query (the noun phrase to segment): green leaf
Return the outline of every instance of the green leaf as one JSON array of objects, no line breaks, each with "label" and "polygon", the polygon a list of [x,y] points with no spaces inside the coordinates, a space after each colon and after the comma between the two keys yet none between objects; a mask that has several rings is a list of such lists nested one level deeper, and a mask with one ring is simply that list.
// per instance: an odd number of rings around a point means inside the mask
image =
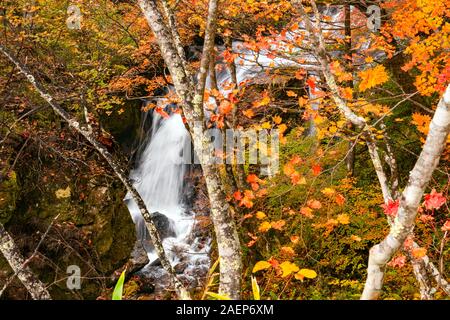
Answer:
[{"label": "green leaf", "polygon": [[260,288],[257,282],[256,277],[255,279],[252,275],[251,279],[253,295],[254,300],[260,300]]},{"label": "green leaf", "polygon": [[112,300],[122,300],[123,290],[124,283],[125,277],[126,269],[125,269],[120,276],[118,281],[115,286],[112,296]]},{"label": "green leaf", "polygon": [[207,295],[217,300],[231,300],[230,298],[224,295],[221,295],[216,293],[210,292],[206,292],[206,296]]}]

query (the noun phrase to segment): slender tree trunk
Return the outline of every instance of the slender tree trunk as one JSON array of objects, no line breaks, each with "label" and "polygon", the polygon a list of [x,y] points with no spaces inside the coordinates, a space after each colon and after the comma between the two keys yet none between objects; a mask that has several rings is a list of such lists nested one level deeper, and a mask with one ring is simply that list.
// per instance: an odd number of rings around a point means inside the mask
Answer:
[{"label": "slender tree trunk", "polygon": [[389,234],[382,242],[374,246],[370,251],[368,270],[368,274],[363,294],[361,299],[377,299],[381,293],[384,276],[385,267],[387,263],[404,242],[406,238],[412,231],[417,213],[424,191],[430,180],[433,172],[437,166],[442,152],[446,144],[447,137],[450,131],[450,84],[443,97],[440,101],[434,115],[430,125],[430,129],[423,149],[410,175],[408,183],[402,194],[399,209]]},{"label": "slender tree trunk", "polygon": [[0,250],[10,265],[12,269],[22,283],[26,288],[34,300],[51,300],[51,297],[45,285],[38,279],[27,265],[27,261],[22,256],[13,239],[5,229],[3,225],[0,222]]},{"label": "slender tree trunk", "polygon": [[[351,18],[351,7],[349,3],[345,3],[344,6],[344,28],[345,42],[344,49],[346,64],[347,71],[353,74],[353,70],[352,49],[352,41]],[[348,141],[348,149],[346,161],[347,171],[349,176],[353,176],[354,174],[356,147],[352,141]],[[346,86],[353,89],[353,79],[345,83]],[[350,129],[354,128],[352,122],[348,122],[347,127]]]},{"label": "slender tree trunk", "polygon": [[[203,100],[209,63],[214,44],[217,15],[218,0],[209,0],[208,17],[205,33],[205,40],[202,57],[200,64],[200,70],[197,76],[197,85],[195,85],[185,68],[184,58],[178,54],[177,45],[172,34],[178,30],[169,30],[155,1],[147,0],[139,0],[138,2],[156,38],[165,62],[172,76],[177,94],[182,100],[181,105],[188,124],[195,151],[200,160],[205,178],[211,205],[211,216],[214,226],[220,261],[220,280],[219,293],[233,299],[239,299],[242,267],[240,244],[235,223],[221,184],[218,166],[214,164],[212,154],[203,151],[208,150],[210,143],[206,139],[202,132],[205,127],[205,121],[203,109]],[[200,127],[202,130],[195,130]]]},{"label": "slender tree trunk", "polygon": [[[231,165],[230,163],[235,183],[238,189],[243,190],[247,188],[247,185],[245,180],[245,176],[244,165],[237,163]],[[231,62],[227,62],[227,67],[230,73],[230,79],[234,86],[234,89],[238,89],[239,85],[237,77],[236,65],[234,61],[229,61]],[[232,111],[231,118],[231,128],[234,129],[236,128],[237,120],[237,105],[235,105]],[[225,46],[228,51],[232,52],[233,50],[231,37],[227,36],[225,39]]]},{"label": "slender tree trunk", "polygon": [[[224,187],[224,191],[228,194],[233,193],[237,189],[237,185],[235,179],[232,169],[232,165],[226,163],[224,158],[224,163],[219,165],[219,169],[223,187]],[[217,80],[215,66],[216,68],[216,57],[214,49],[211,54],[211,58],[209,64],[210,88],[219,91]],[[222,136],[225,137],[226,135],[226,129],[230,128],[229,122],[225,120],[223,126],[221,130]],[[218,99],[214,97],[215,102],[217,107],[218,107],[220,103]]]},{"label": "slender tree trunk", "polygon": [[156,251],[163,267],[169,274],[173,282],[178,295],[182,299],[190,299],[190,295],[178,278],[165,253],[159,234],[150,214],[143,200],[128,178],[123,168],[112,156],[95,138],[88,128],[82,125],[68,113],[58,104],[54,100],[52,96],[46,92],[44,88],[26,68],[0,44],[0,52],[6,56],[25,76],[30,83],[46,102],[51,106],[55,113],[61,116],[69,125],[72,128],[79,133],[94,146],[94,147],[105,159],[131,195],[139,208],[143,217]]}]

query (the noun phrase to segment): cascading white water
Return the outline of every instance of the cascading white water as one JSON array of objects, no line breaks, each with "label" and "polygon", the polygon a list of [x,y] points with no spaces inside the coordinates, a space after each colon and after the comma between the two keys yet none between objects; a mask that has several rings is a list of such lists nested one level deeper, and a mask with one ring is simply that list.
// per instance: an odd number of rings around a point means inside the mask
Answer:
[{"label": "cascading white water", "polygon": [[[193,217],[185,211],[182,201],[182,193],[185,168],[181,158],[184,146],[189,142],[189,135],[179,114],[174,114],[166,119],[154,111],[153,116],[152,132],[149,143],[141,154],[138,166],[131,174],[135,186],[148,208],[150,212],[158,212],[167,217],[174,234],[164,239],[163,243],[173,263],[177,258],[171,252],[176,244],[183,244],[193,225]],[[143,238],[145,234],[145,227],[143,219],[135,202],[131,200],[127,203],[133,220],[138,227],[138,236]],[[148,250],[150,263],[157,259],[157,254],[152,250]]]}]

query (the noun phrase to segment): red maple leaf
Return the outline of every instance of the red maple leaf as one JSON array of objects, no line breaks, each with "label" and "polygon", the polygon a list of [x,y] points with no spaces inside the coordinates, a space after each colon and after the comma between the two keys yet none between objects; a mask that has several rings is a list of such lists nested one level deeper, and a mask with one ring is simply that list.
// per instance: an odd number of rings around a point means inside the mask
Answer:
[{"label": "red maple leaf", "polygon": [[246,181],[249,183],[259,183],[260,181],[260,179],[254,174],[249,174],[247,177]]},{"label": "red maple leaf", "polygon": [[242,197],[243,197],[241,192],[239,190],[235,192],[234,191],[233,197],[236,198],[234,199],[238,201],[242,199]]},{"label": "red maple leaf", "polygon": [[311,93],[311,94],[315,94],[316,85],[313,78],[312,79],[311,77],[307,79],[306,82],[310,89]]},{"label": "red maple leaf", "polygon": [[162,117],[166,119],[169,118],[169,114],[165,111],[164,110],[164,109],[160,107],[156,107],[158,108],[155,108],[155,111],[161,115]]},{"label": "red maple leaf", "polygon": [[441,194],[443,193],[437,193],[435,189],[433,189],[432,192],[424,197],[425,199],[424,204],[427,210],[435,209],[439,209],[446,201],[446,198]]},{"label": "red maple leaf", "polygon": [[321,172],[322,169],[320,165],[318,164],[316,164],[312,166],[313,175],[316,176],[318,176]]},{"label": "red maple leaf", "polygon": [[389,200],[387,204],[385,204],[381,205],[385,214],[389,216],[395,217],[397,214],[397,213],[399,206],[399,200],[394,200],[396,201],[390,200]]}]

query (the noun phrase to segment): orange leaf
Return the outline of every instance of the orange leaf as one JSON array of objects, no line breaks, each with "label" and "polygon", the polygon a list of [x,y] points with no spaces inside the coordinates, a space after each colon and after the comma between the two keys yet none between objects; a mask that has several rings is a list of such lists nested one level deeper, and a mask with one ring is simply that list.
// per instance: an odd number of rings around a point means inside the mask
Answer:
[{"label": "orange leaf", "polygon": [[251,118],[253,118],[255,114],[254,113],[252,109],[248,109],[244,111],[243,112],[243,113],[246,117]]},{"label": "orange leaf", "polygon": [[374,68],[362,71],[358,73],[358,75],[361,79],[359,86],[360,91],[365,91],[376,86],[384,83],[388,81],[388,76],[384,66],[383,65],[379,65]]},{"label": "orange leaf", "polygon": [[259,188],[259,184],[257,183],[251,183],[251,187],[253,191],[257,191]]},{"label": "orange leaf", "polygon": [[249,183],[258,183],[262,181],[254,174],[250,174],[249,176],[248,174],[246,181]]},{"label": "orange leaf", "polygon": [[414,258],[419,259],[425,256],[427,252],[428,251],[424,248],[413,248],[411,251],[412,254]]},{"label": "orange leaf", "polygon": [[442,231],[446,232],[450,231],[450,220],[447,220],[441,228]]},{"label": "orange leaf", "polygon": [[291,180],[291,183],[294,185],[306,184],[306,179],[302,176],[296,171],[290,176]]},{"label": "orange leaf", "polygon": [[335,198],[336,203],[339,205],[343,205],[345,202],[345,197],[343,195],[339,194],[337,194]]},{"label": "orange leaf", "polygon": [[231,102],[227,100],[222,100],[219,107],[219,112],[223,115],[225,115],[231,112],[233,108],[233,104],[229,103]]},{"label": "orange leaf", "polygon": [[281,247],[280,253],[285,256],[289,258],[293,257],[294,255],[295,257],[295,253],[292,247],[282,246],[284,247]]},{"label": "orange leaf", "polygon": [[282,122],[282,118],[279,116],[275,116],[273,119],[273,120],[276,124],[280,124]]},{"label": "orange leaf", "polygon": [[279,230],[281,231],[283,227],[286,223],[284,220],[279,220],[271,223],[271,227],[274,229]]},{"label": "orange leaf", "polygon": [[293,91],[289,90],[288,92],[287,90],[287,96],[290,97],[297,97],[297,94]]},{"label": "orange leaf", "polygon": [[303,215],[308,218],[312,218],[314,217],[312,209],[308,207],[303,207],[300,209],[300,213]]},{"label": "orange leaf", "polygon": [[320,201],[313,199],[312,199],[307,202],[307,203],[310,208],[315,209],[320,209],[322,206],[320,202]]}]

